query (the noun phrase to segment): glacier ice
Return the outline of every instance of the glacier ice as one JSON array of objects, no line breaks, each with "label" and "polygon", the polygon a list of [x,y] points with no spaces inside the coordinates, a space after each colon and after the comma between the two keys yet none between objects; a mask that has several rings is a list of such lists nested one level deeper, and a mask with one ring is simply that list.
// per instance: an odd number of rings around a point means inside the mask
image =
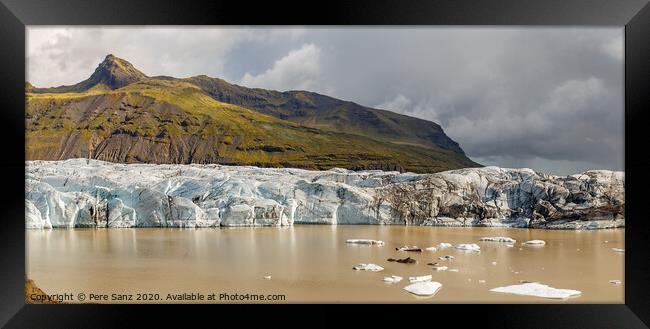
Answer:
[{"label": "glacier ice", "polygon": [[383,279],[384,282],[393,283],[400,282],[403,278],[400,276],[395,275],[391,275],[389,276],[385,276]]},{"label": "glacier ice", "polygon": [[586,229],[624,227],[624,172],[597,170],[569,176],[552,176],[525,169],[507,169],[495,167],[470,168],[431,174],[418,174],[376,170],[356,171],[337,169],[319,171],[285,168],[261,168],[248,166],[153,164],[124,164],[85,159],[72,159],[63,161],[26,161],[25,226],[31,229],[85,227],[170,227],[287,226],[295,223],[332,224],[390,224],[407,225],[528,227],[558,229]]},{"label": "glacier ice", "polygon": [[480,241],[495,242],[516,243],[515,242],[517,241],[515,239],[508,237],[503,237],[497,236],[499,237],[484,237],[480,238]]},{"label": "glacier ice", "polygon": [[349,239],[345,241],[348,244],[357,244],[370,245],[374,245],[383,246],[384,244],[384,242],[380,240],[364,239]]},{"label": "glacier ice", "polygon": [[426,281],[424,282],[419,282],[413,283],[403,288],[405,290],[415,295],[422,296],[431,296],[435,294],[442,286],[442,284],[438,282],[434,281]]},{"label": "glacier ice", "polygon": [[558,289],[539,283],[532,282],[496,288],[491,289],[490,291],[496,292],[539,297],[543,298],[558,299],[564,299],[581,295],[581,291],[568,289]]},{"label": "glacier ice", "polygon": [[409,277],[409,282],[414,283],[418,282],[422,282],[431,281],[432,279],[432,275],[425,275],[421,276],[415,276]]},{"label": "glacier ice", "polygon": [[376,264],[368,263],[361,263],[353,267],[354,270],[370,271],[375,272],[384,270],[384,268]]}]

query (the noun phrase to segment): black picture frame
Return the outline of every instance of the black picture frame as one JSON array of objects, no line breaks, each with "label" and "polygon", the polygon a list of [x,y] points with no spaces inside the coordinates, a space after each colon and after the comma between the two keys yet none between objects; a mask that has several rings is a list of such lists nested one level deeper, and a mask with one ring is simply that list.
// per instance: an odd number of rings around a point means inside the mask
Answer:
[{"label": "black picture frame", "polygon": [[[650,6],[647,0],[549,0],[543,1],[521,0],[481,1],[461,0],[440,0],[285,2],[186,1],[160,0],[133,1],[123,0],[0,0],[0,125],[2,183],[0,203],[5,212],[0,221],[0,248],[2,264],[0,268],[0,323],[9,328],[137,327],[137,323],[151,324],[156,321],[180,321],[179,316],[139,306],[97,305],[32,305],[24,303],[25,237],[23,199],[25,154],[24,127],[25,25],[349,25],[510,25],[625,26],[625,146],[626,202],[625,305],[589,304],[579,305],[537,304],[515,305],[417,305],[417,312],[432,320],[431,324],[444,323],[444,316],[436,320],[436,316],[460,310],[460,314],[472,314],[453,321],[480,321],[481,325],[489,327],[616,328],[646,328],[650,321],[650,250],[645,243],[650,234],[648,219],[643,207],[649,181],[644,169],[649,168],[646,128],[650,99]],[[233,307],[220,307],[214,311],[202,310],[216,322],[222,316],[228,316]],[[372,317],[380,321],[391,314],[375,311],[359,311],[365,318]],[[332,314],[321,307],[302,307],[304,314]],[[276,319],[254,315],[243,318],[247,322]],[[179,314],[201,314],[188,304]],[[322,315],[316,319],[321,325],[338,317]],[[274,307],[264,308],[268,314],[291,312]],[[261,307],[246,306],[245,312],[257,315]],[[394,310],[396,318],[403,314],[401,310]]]}]

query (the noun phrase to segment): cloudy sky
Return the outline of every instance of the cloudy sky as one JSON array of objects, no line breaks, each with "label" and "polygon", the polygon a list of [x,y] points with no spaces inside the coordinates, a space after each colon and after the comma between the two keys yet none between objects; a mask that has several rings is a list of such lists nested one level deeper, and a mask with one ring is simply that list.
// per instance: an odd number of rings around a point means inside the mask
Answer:
[{"label": "cloudy sky", "polygon": [[311,28],[155,27],[28,27],[27,32],[27,80],[39,87],[73,84],[87,78],[109,52],[127,60],[146,74],[182,77],[204,74],[247,86],[281,90],[310,90],[373,107],[385,109],[437,122],[452,139],[456,140],[472,159],[482,164],[509,167],[526,167],[558,174],[568,174],[590,169],[608,169],[623,170],[623,28],[541,28],[521,27],[511,28],[477,27]]}]

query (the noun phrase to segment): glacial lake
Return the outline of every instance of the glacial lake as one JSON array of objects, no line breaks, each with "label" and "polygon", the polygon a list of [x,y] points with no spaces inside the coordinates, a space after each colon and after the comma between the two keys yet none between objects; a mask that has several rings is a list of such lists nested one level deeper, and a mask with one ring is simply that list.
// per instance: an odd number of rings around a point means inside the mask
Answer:
[{"label": "glacial lake", "polygon": [[[292,227],[197,229],[150,228],[120,229],[63,229],[26,231],[27,276],[48,294],[64,293],[105,294],[159,294],[161,300],[156,303],[166,302],[167,294],[197,293],[216,294],[218,300],[220,294],[283,294],[286,302],[393,302],[456,303],[624,303],[624,253],[616,252],[611,248],[624,248],[624,229],[588,231],[567,231],[501,228],[460,228],[363,225],[296,225]],[[557,300],[490,292],[492,288],[518,284],[523,280],[542,283],[557,288],[580,290],[583,295],[565,300]],[[441,289],[432,297],[417,297],[401,289],[409,284],[408,276],[430,275],[443,285]],[[449,248],[444,250],[415,252],[395,251],[396,247],[407,244],[425,248],[442,243],[476,243],[482,248],[479,253]],[[485,236],[507,236],[517,240],[513,248],[504,243],[478,241]],[[384,246],[347,244],[346,240],[355,238],[375,239],[385,241]],[[380,272],[358,271],[351,269],[360,263],[374,263],[386,268]],[[417,264],[388,263],[387,258],[407,258],[417,259]],[[429,262],[437,262],[459,272],[432,270]],[[403,281],[396,283],[384,283],[383,278],[390,275],[403,276]],[[535,239],[547,241],[544,246],[521,245],[525,241]],[[443,255],[455,256],[454,260],[438,260]],[[621,280],[623,284],[613,285],[609,280]]]}]

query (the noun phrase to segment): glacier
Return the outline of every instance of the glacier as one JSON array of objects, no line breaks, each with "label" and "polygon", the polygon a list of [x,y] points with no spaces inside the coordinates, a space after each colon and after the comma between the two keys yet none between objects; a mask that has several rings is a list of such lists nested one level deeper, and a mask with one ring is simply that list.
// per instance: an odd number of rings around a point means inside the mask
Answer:
[{"label": "glacier", "polygon": [[382,224],[440,226],[484,226],[562,229],[591,229],[625,227],[624,173],[619,171],[594,170],[574,175],[562,176],[549,175],[528,169],[511,169],[495,167],[468,168],[431,174],[404,173],[378,170],[354,171],[343,169],[316,171],[287,168],[262,168],[250,166],[229,166],[213,164],[125,164],[86,159],[71,159],[62,161],[26,161],[25,221],[27,229],[119,227],[181,227],[185,228],[250,226],[289,226],[295,224]]}]

